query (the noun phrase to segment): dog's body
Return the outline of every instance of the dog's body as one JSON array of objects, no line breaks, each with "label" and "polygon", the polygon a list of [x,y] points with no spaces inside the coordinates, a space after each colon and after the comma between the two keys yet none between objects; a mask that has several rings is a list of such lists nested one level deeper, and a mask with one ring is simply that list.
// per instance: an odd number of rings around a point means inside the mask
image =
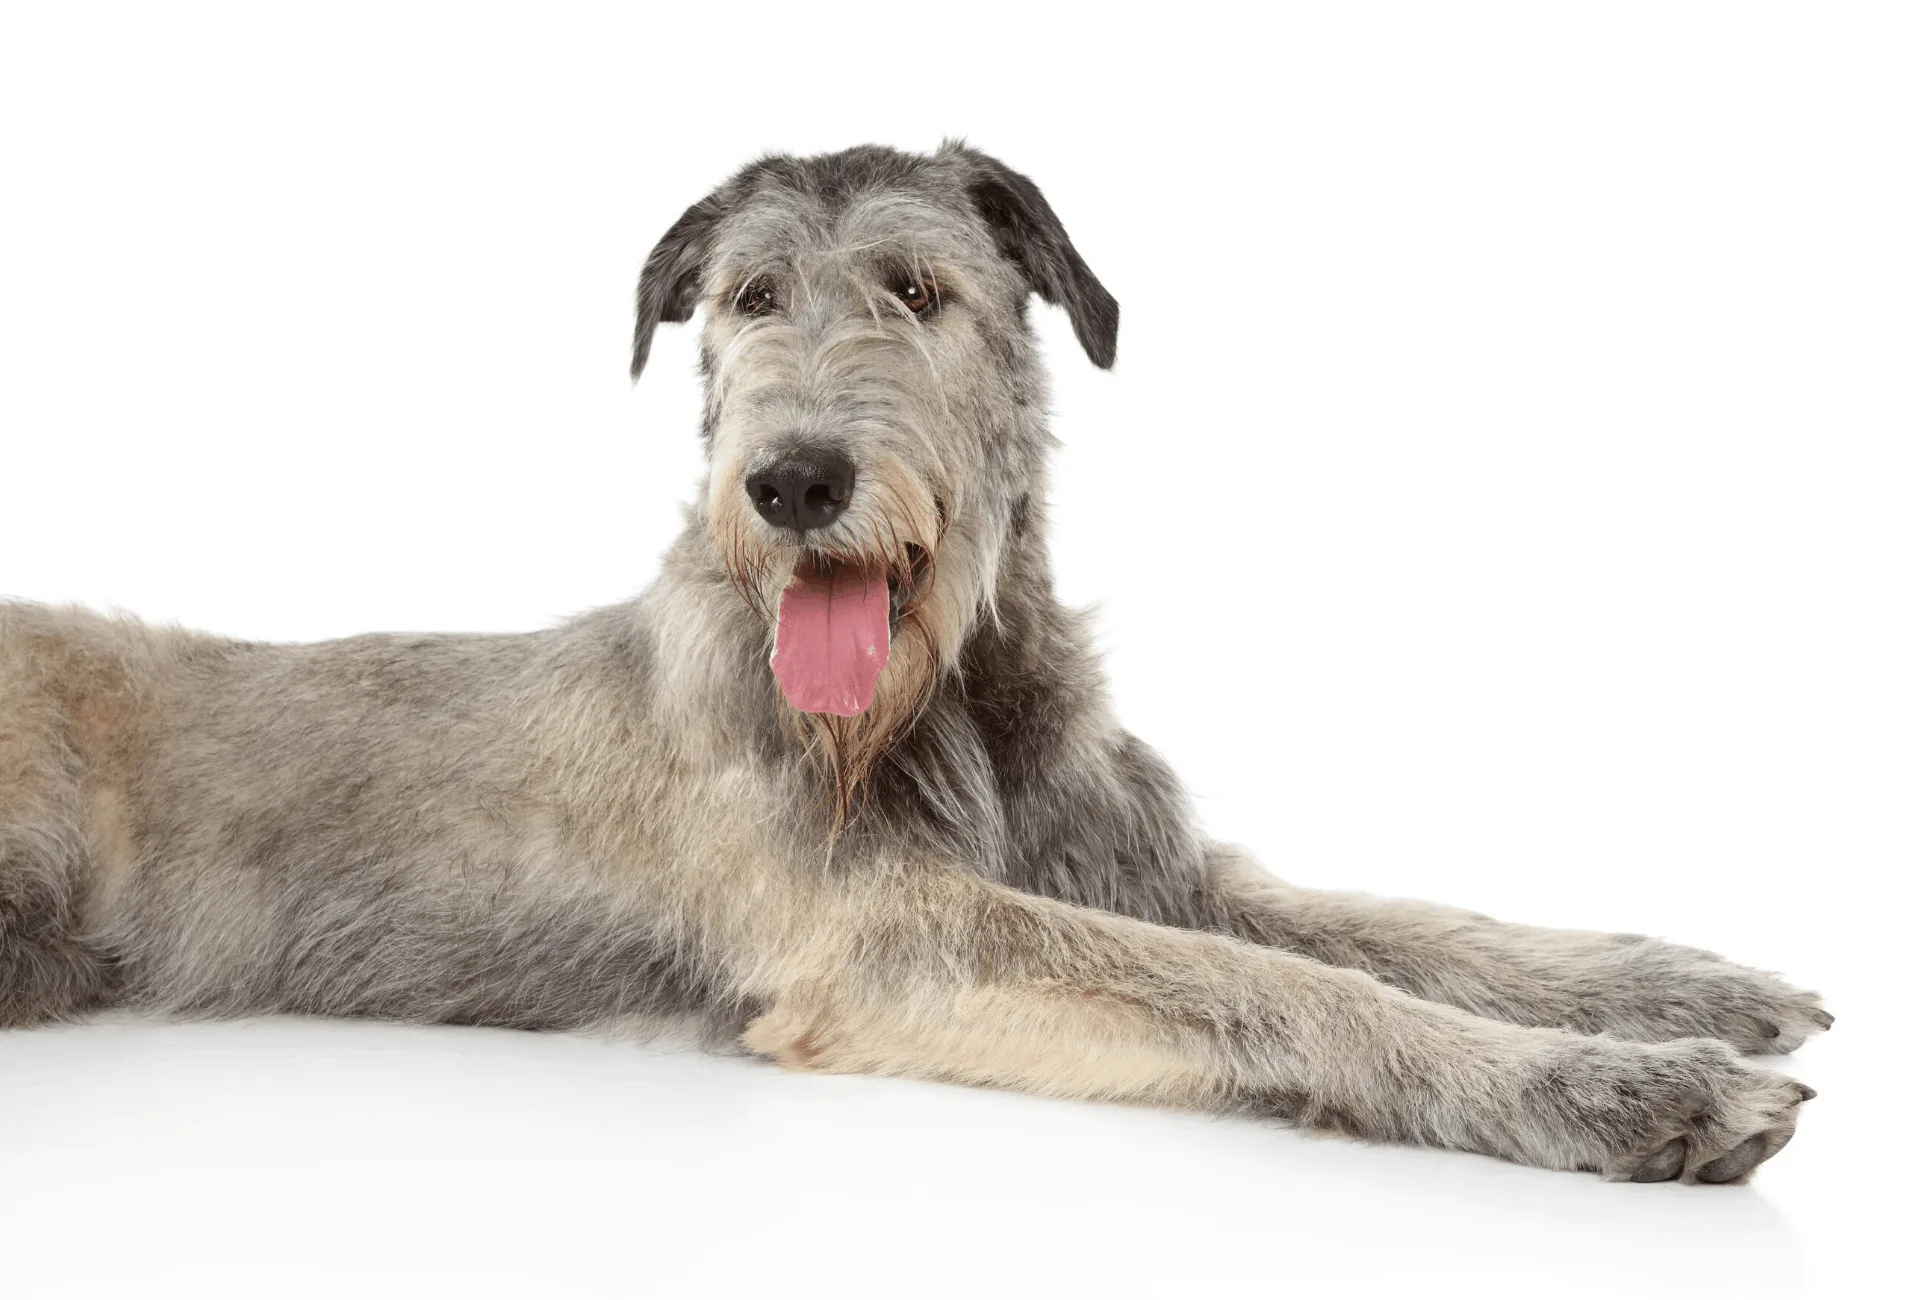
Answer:
[{"label": "dog's body", "polygon": [[0,1024],[26,1025],[114,1002],[191,1015],[286,1011],[625,1032],[679,1024],[796,1067],[900,1074],[1280,1116],[1352,1132],[1641,1179],[1735,1180],[1786,1142],[1807,1089],[1738,1061],[1733,1050],[1788,1050],[1831,1021],[1813,996],[1702,952],[1636,937],[1515,927],[1443,907],[1295,890],[1199,833],[1166,766],[1113,721],[1081,620],[1054,599],[1044,539],[1045,394],[1024,312],[1031,292],[1066,307],[1091,358],[1111,364],[1118,312],[1030,181],[951,144],[925,158],[878,149],[756,163],[685,214],[652,253],[640,286],[636,375],[655,326],[703,306],[710,480],[648,594],[541,634],[372,638],[296,647],[239,643],[35,605],[0,605]]}]

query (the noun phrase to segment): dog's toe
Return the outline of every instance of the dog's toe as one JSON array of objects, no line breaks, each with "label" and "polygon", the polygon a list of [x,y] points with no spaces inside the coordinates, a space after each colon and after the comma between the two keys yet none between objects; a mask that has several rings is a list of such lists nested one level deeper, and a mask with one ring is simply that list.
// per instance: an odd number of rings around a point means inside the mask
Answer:
[{"label": "dog's toe", "polygon": [[1766,1155],[1767,1142],[1765,1135],[1756,1133],[1725,1154],[1702,1166],[1695,1175],[1699,1182],[1714,1184],[1728,1183],[1743,1177],[1752,1171]]},{"label": "dog's toe", "polygon": [[1641,1183],[1669,1181],[1678,1176],[1684,1163],[1687,1149],[1684,1139],[1676,1138],[1649,1157],[1631,1176],[1631,1181]]}]

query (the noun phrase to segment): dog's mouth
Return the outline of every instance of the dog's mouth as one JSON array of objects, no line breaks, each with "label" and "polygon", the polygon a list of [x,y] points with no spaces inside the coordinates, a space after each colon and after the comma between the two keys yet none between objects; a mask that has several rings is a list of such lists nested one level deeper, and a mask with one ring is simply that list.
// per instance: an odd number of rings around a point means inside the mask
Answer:
[{"label": "dog's mouth", "polygon": [[790,705],[800,711],[850,717],[863,713],[872,703],[875,685],[886,664],[893,635],[903,614],[909,609],[930,566],[926,550],[908,542],[905,570],[876,561],[802,553],[791,577],[780,597],[771,667]]}]

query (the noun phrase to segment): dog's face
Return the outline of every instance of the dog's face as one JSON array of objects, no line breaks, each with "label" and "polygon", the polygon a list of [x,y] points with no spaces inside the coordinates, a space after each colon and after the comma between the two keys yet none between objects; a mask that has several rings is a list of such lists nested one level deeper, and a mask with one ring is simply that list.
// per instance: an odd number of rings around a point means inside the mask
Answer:
[{"label": "dog's face", "polygon": [[953,143],[928,156],[868,146],[822,157],[761,159],[687,211],[651,253],[640,281],[633,372],[643,369],[655,325],[703,311],[702,364],[707,390],[704,427],[709,463],[703,518],[744,601],[763,613],[775,638],[773,668],[793,709],[828,719],[869,718],[870,729],[888,733],[909,716],[993,595],[998,565],[1023,497],[1037,482],[1045,452],[1044,388],[1025,314],[1030,294],[1064,305],[1091,360],[1112,365],[1119,308],[1083,263],[1039,189],[998,162]]}]

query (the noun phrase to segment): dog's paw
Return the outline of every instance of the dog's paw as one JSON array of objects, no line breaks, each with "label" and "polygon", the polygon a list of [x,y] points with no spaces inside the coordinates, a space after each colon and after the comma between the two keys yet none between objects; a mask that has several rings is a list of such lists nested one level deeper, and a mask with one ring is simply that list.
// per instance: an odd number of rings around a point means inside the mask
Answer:
[{"label": "dog's paw", "polygon": [[1574,1042],[1556,1061],[1541,1084],[1540,1099],[1581,1153],[1571,1163],[1622,1182],[1737,1183],[1782,1149],[1792,1137],[1802,1103],[1816,1094],[1797,1080],[1741,1062],[1724,1042],[1696,1039],[1649,1045],[1591,1038]]},{"label": "dog's paw", "polygon": [[1706,951],[1633,935],[1608,935],[1587,960],[1566,973],[1572,1010],[1567,1028],[1645,1041],[1700,1037],[1721,1039],[1744,1053],[1782,1054],[1794,1051],[1810,1037],[1835,1023],[1816,994],[1792,987],[1774,975],[1735,964]]}]

